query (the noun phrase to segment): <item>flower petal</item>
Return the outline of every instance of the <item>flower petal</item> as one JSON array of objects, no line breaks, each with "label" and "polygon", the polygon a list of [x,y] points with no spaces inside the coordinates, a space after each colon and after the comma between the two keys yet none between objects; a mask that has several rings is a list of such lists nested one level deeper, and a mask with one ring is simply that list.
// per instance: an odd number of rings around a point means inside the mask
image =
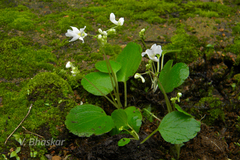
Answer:
[{"label": "flower petal", "polygon": [[142,54],[142,57],[146,55],[147,53],[146,52],[142,52],[141,56]]},{"label": "flower petal", "polygon": [[72,28],[73,32],[77,33],[81,32],[78,30],[78,28],[70,26]]},{"label": "flower petal", "polygon": [[83,37],[79,37],[79,40],[83,41],[81,42],[84,43],[84,41]]},{"label": "flower petal", "polygon": [[64,34],[68,37],[72,37],[77,34],[75,33],[71,30],[70,31],[68,28],[67,33]]},{"label": "flower petal", "polygon": [[118,25],[118,22],[116,21],[114,13],[111,13],[110,16],[110,21],[116,25]]},{"label": "flower petal", "polygon": [[122,26],[124,22],[124,18],[120,18],[118,22],[119,25]]},{"label": "flower petal", "polygon": [[68,68],[72,67],[72,65],[70,61],[68,61],[66,65],[66,68]]},{"label": "flower petal", "polygon": [[69,42],[75,41],[80,37],[78,36],[73,36],[73,37]]}]

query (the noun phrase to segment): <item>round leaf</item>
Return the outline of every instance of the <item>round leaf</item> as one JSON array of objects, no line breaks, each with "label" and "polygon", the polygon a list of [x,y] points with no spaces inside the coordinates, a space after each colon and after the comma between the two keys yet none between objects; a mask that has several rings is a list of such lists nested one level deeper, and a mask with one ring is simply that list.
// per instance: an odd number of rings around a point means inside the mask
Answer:
[{"label": "round leaf", "polygon": [[118,81],[122,82],[126,82],[130,76],[133,76],[137,70],[141,62],[142,58],[141,53],[141,49],[140,45],[139,45],[135,43],[131,42],[127,44],[127,45],[123,50],[118,56],[116,59],[117,62],[121,63],[122,67],[121,68],[117,73]]},{"label": "round leaf", "polygon": [[122,109],[116,109],[118,110],[114,110],[111,115],[112,118],[115,124],[115,125],[118,129],[122,127],[126,127],[128,124],[128,118],[126,112]]},{"label": "round leaf", "polygon": [[180,144],[184,142],[186,142],[195,137],[200,130],[201,123],[193,118],[188,116],[183,113],[177,111],[173,111],[173,112],[167,114],[163,119],[160,124],[158,128],[158,130],[165,141],[166,141],[173,144]]},{"label": "round leaf", "polygon": [[[106,61],[104,60],[105,61],[100,61],[95,64],[96,69],[97,69],[102,72],[107,73],[109,73]],[[114,73],[115,73],[120,70],[121,66],[121,64],[117,62],[110,60],[109,61],[111,66]],[[109,70],[111,71],[110,68]]]},{"label": "round leaf", "polygon": [[[93,72],[91,73],[86,75],[81,81],[81,83],[84,89],[88,91],[88,92],[98,96],[103,96],[102,93],[105,95],[109,94],[113,89],[110,77],[109,78],[109,74],[100,72]],[[102,92],[100,92],[91,84],[93,84]],[[86,80],[88,80],[92,83],[90,83]]]},{"label": "round leaf", "polygon": [[184,63],[178,63],[176,64],[172,67],[173,60],[169,60],[164,66],[162,71],[160,72],[159,77],[160,82],[161,82],[164,89],[166,93],[172,92],[174,88],[175,88],[181,85],[184,81],[189,75],[189,70],[188,66]]},{"label": "round leaf", "polygon": [[101,135],[101,134],[109,132],[114,126],[111,116],[106,115],[106,114],[102,108],[89,104],[85,104],[87,105],[81,105],[77,106],[70,110],[69,114],[67,115],[65,123],[67,128],[74,134],[79,136],[82,137],[88,137],[94,134],[97,135]]},{"label": "round leaf", "polygon": [[192,115],[184,111],[178,104],[174,104],[174,106],[179,112],[183,113],[188,116],[192,117]]},{"label": "round leaf", "polygon": [[124,146],[130,142],[130,139],[128,138],[122,138],[122,139],[118,141],[118,146]]},{"label": "round leaf", "polygon": [[138,133],[142,124],[142,115],[141,113],[136,107],[132,106],[127,108],[126,107],[125,111],[127,114],[128,120],[128,124]]}]

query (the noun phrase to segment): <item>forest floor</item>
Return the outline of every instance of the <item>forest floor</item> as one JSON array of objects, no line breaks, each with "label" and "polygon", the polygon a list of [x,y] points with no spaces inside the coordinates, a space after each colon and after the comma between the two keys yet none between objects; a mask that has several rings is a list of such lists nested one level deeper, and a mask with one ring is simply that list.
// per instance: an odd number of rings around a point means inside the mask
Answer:
[{"label": "forest floor", "polygon": [[[99,136],[79,137],[69,132],[64,125],[64,117],[70,109],[82,102],[100,105],[110,115],[114,107],[102,97],[93,96],[86,92],[80,84],[81,79],[85,74],[95,70],[93,65],[102,58],[96,38],[88,36],[84,39],[85,43],[78,41],[69,43],[69,38],[64,35],[71,25],[80,28],[86,27],[87,33],[96,35],[98,28],[106,29],[111,23],[109,19],[110,12],[114,12],[117,17],[124,17],[125,21],[122,29],[117,30],[117,35],[109,39],[108,57],[114,59],[129,42],[134,41],[142,46],[142,51],[146,50],[140,40],[138,34],[141,29],[146,28],[146,43],[148,48],[155,43],[162,45],[162,49],[181,49],[181,52],[166,55],[165,61],[172,59],[176,62],[184,62],[189,66],[190,74],[185,83],[167,95],[171,98],[176,96],[177,92],[181,92],[182,96],[179,106],[201,122],[201,130],[196,137],[185,143],[181,148],[180,160],[220,160],[227,159],[238,160],[240,156],[240,49],[240,3],[229,0],[223,1],[186,1],[176,0],[161,2],[162,8],[156,5],[158,1],[149,0],[135,1],[117,0],[113,2],[101,0],[24,0],[18,1],[10,0],[1,2],[0,27],[1,44],[0,49],[0,112],[0,131],[2,135],[0,141],[0,153],[10,159],[10,153],[20,146],[22,150],[16,154],[22,159],[48,159],[57,160],[64,159],[74,160],[88,159],[109,160],[116,159],[137,160],[174,159],[176,155],[174,146],[166,142],[158,132],[144,143],[139,143],[159,126],[155,120],[151,121],[147,118],[143,118],[143,124],[139,133],[140,141],[132,141],[124,147],[116,145],[120,139],[130,135],[114,135],[106,134]],[[50,85],[42,92],[48,96],[40,96],[41,100],[37,98],[39,92],[24,93],[30,83],[32,78],[42,72],[52,72],[65,80],[59,85],[67,83],[70,87],[66,113],[59,115],[54,111],[48,112],[46,108],[59,106],[59,100],[48,98]],[[141,109],[151,107],[154,114],[161,118],[167,113],[164,97],[158,89],[154,94],[150,89],[150,79],[146,76],[146,84],[131,78],[128,82],[128,96],[128,106],[135,106]],[[17,138],[11,137],[6,145],[2,145],[10,134],[26,115],[30,103],[34,103],[32,111],[22,125],[28,129],[19,128],[14,134],[19,134],[21,138],[27,138],[34,133],[48,139],[55,138],[65,140],[64,145],[60,146],[49,146],[31,147],[27,145],[19,145]],[[73,61],[78,67],[82,74],[75,77],[65,68],[67,61]],[[143,56],[143,60],[137,72],[144,72],[147,59]],[[63,95],[53,95],[53,97],[61,97]],[[41,106],[43,109],[34,109]],[[36,156],[31,155],[36,152]]]}]

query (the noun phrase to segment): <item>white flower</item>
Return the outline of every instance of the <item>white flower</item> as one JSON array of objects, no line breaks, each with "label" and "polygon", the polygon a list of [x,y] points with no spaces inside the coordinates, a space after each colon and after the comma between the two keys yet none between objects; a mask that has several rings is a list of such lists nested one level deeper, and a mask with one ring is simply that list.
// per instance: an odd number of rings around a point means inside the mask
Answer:
[{"label": "white flower", "polygon": [[146,51],[142,53],[142,57],[143,56],[147,54],[150,59],[156,62],[160,61],[159,60],[156,56],[158,54],[160,58],[162,51],[161,46],[159,45],[153,44],[155,45],[152,45],[151,49],[147,49]]},{"label": "white flower", "polygon": [[145,84],[145,79],[143,78],[141,74],[137,73],[134,75],[135,80],[136,79],[141,78],[143,84],[144,82]]},{"label": "white flower", "polygon": [[144,33],[145,32],[145,28],[143,28],[140,32]]},{"label": "white flower", "polygon": [[66,68],[68,68],[72,67],[72,64],[69,60],[66,65]]},{"label": "white flower", "polygon": [[115,34],[116,33],[116,29],[112,28],[106,31],[108,32],[106,33],[111,34]]},{"label": "white flower", "polygon": [[179,99],[182,95],[182,93],[180,92],[179,93],[178,91],[177,96]]},{"label": "white flower", "polygon": [[122,26],[124,22],[124,18],[122,17],[117,21],[116,21],[114,13],[111,13],[110,16],[110,21],[116,25],[118,26]]},{"label": "white flower", "polygon": [[78,39],[82,41],[82,43],[84,43],[84,39],[87,35],[84,31],[86,27],[86,25],[84,28],[80,28],[80,29],[79,31],[76,27],[72,27],[71,25],[72,30],[68,29],[66,34],[64,34],[68,37],[74,37],[68,42],[70,42],[74,41]]},{"label": "white flower", "polygon": [[180,92],[177,93],[177,98],[178,102],[180,102],[180,98],[182,95],[182,93]]},{"label": "white flower", "polygon": [[72,71],[71,72],[73,76],[76,76],[77,73],[79,73],[79,71],[77,67],[72,66]]},{"label": "white flower", "polygon": [[66,65],[66,68],[72,68],[72,71],[71,72],[73,76],[76,76],[76,74],[80,73],[80,72],[77,67],[75,67],[69,60]]},{"label": "white flower", "polygon": [[105,31],[103,31],[99,28],[98,30],[100,34],[107,36],[107,32]]},{"label": "white flower", "polygon": [[144,38],[145,30],[145,28],[143,28],[139,33],[139,37],[142,38]]},{"label": "white flower", "polygon": [[98,36],[99,41],[100,40],[102,40],[102,35],[100,33]]}]

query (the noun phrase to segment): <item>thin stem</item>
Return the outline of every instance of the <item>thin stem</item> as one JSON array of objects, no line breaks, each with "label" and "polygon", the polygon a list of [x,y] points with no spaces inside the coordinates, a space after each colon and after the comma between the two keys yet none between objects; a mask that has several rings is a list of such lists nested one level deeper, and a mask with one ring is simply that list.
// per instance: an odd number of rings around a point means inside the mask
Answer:
[{"label": "thin stem", "polygon": [[161,60],[161,71],[163,68],[164,56],[166,54],[163,54]]},{"label": "thin stem", "polygon": [[139,136],[133,128],[128,124],[128,127],[133,131],[129,133],[132,135],[136,140],[139,140]]},{"label": "thin stem", "polygon": [[126,81],[122,82],[124,83],[124,99],[125,97],[124,107],[127,107],[127,85]]},{"label": "thin stem", "polygon": [[158,78],[158,82],[161,89],[164,95],[167,107],[169,113],[172,112],[172,107],[169,100],[163,87],[159,79]]},{"label": "thin stem", "polygon": [[117,108],[119,109],[120,107],[110,99],[101,91],[91,82],[87,79],[88,78],[82,77],[84,78],[96,89],[102,94],[105,98]]},{"label": "thin stem", "polygon": [[177,158],[178,160],[180,156],[181,144],[175,144],[177,154]]},{"label": "thin stem", "polygon": [[149,115],[150,113],[150,116],[154,117],[156,119],[161,122],[161,120],[156,116],[145,108],[143,110],[147,112]]},{"label": "thin stem", "polygon": [[149,136],[145,138],[140,144],[142,144],[147,140],[158,131],[158,127],[157,129],[153,131],[150,135],[147,135]]},{"label": "thin stem", "polygon": [[145,43],[143,38],[141,38],[141,40],[145,48],[147,49],[147,47]]},{"label": "thin stem", "polygon": [[110,76],[111,82],[113,88],[114,94],[117,100],[117,103],[119,107],[117,108],[122,108],[122,105],[120,101],[119,91],[117,78],[116,75],[112,69],[111,65],[104,51],[104,57],[106,61],[107,66],[109,75]]}]

